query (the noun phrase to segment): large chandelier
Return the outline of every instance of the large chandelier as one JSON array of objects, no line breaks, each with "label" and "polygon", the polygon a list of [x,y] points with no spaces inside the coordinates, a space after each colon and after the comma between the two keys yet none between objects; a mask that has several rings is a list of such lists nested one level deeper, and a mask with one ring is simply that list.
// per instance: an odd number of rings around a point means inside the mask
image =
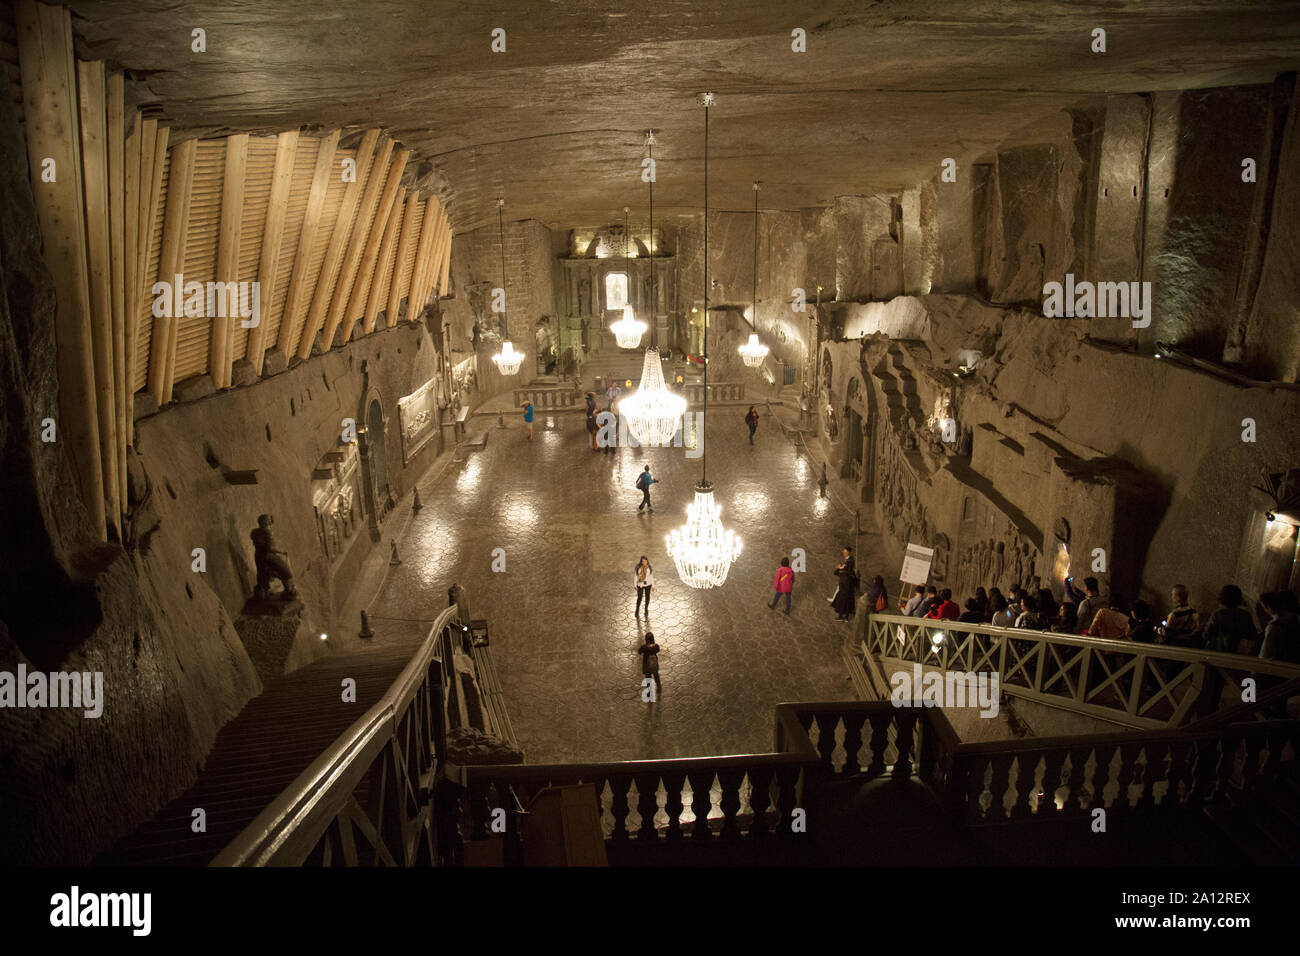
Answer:
[{"label": "large chandelier", "polygon": [[667,388],[658,349],[652,346],[645,353],[639,389],[619,402],[619,412],[626,423],[629,431],[639,444],[650,447],[667,447],[672,443],[686,410],[686,399]]},{"label": "large chandelier", "polygon": [[[697,590],[723,586],[731,566],[741,552],[742,542],[721,524],[720,509],[714,499],[714,489],[707,479],[707,443],[701,433],[698,440],[703,441],[701,481],[696,485],[694,503],[688,506],[686,523],[666,537],[667,549],[684,584]],[[715,100],[714,93],[705,93],[700,100],[705,108],[704,223],[704,334],[703,339],[704,377],[703,420],[707,425],[708,375],[707,333],[708,329],[708,178],[708,112]]]},{"label": "large chandelier", "polygon": [[614,332],[618,346],[625,349],[633,349],[638,346],[647,327],[645,323],[637,320],[631,302],[632,275],[630,264],[630,247],[631,239],[628,216],[631,208],[625,207],[625,225],[623,237],[625,252],[625,274],[627,278],[628,300],[623,307],[622,318],[611,324],[610,329]]},{"label": "large chandelier", "polygon": [[621,319],[611,324],[610,329],[614,332],[618,346],[624,349],[633,349],[639,346],[642,337],[648,327],[644,322],[636,319],[633,308],[630,304],[623,307],[623,315]]},{"label": "large chandelier", "polygon": [[492,360],[501,375],[511,376],[519,372],[525,354],[514,350],[508,331],[508,311],[505,307],[506,274],[505,265],[503,216],[504,198],[498,198],[499,224],[499,239],[501,255],[502,283],[502,319],[503,341],[498,353],[492,356]]},{"label": "large chandelier", "polygon": [[[638,443],[651,447],[666,447],[672,443],[686,410],[686,400],[666,386],[656,342],[657,323],[656,319],[657,297],[654,269],[653,191],[654,178],[650,178],[650,245],[649,249],[651,290],[651,343],[644,356],[642,376],[637,391],[622,399],[619,404],[619,412],[627,426],[628,430]],[[646,145],[651,159],[655,140],[651,129],[647,134]]]},{"label": "large chandelier", "polygon": [[733,532],[724,528],[720,519],[720,507],[716,504],[712,486],[705,480],[695,487],[694,502],[688,506],[686,524],[670,533],[666,538],[668,551],[673,559],[680,577],[687,586],[699,589],[718,587],[725,583],[731,564],[741,553],[742,543]]},{"label": "large chandelier", "polygon": [[515,351],[510,340],[502,343],[499,353],[492,356],[492,360],[501,374],[509,376],[518,373],[524,358],[524,353]]},{"label": "large chandelier", "polygon": [[746,344],[740,346],[738,350],[746,367],[756,368],[761,365],[769,352],[769,348],[760,342],[757,334],[751,333]]}]

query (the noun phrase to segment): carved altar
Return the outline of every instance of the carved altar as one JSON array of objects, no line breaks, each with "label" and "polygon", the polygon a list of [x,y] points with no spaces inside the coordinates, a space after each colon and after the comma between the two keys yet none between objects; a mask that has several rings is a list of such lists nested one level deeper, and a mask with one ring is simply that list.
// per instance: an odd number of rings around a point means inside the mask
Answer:
[{"label": "carved altar", "polygon": [[316,518],[318,537],[323,552],[331,562],[342,555],[357,527],[360,517],[360,457],[357,445],[341,443],[325,455],[313,470],[311,493]]}]

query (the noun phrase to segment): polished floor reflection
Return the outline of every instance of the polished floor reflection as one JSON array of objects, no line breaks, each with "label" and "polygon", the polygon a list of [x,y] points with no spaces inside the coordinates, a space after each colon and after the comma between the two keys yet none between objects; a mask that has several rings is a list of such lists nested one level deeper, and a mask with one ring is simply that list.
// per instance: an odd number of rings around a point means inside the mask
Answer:
[{"label": "polished floor reflection", "polygon": [[[701,466],[682,449],[621,449],[612,454],[592,452],[582,415],[564,414],[539,420],[532,443],[518,420],[501,429],[491,420],[488,445],[420,486],[424,504],[398,545],[403,563],[391,569],[370,611],[379,628],[414,627],[446,606],[446,588],[453,580],[468,588],[473,616],[489,620],[494,655],[515,729],[529,762],[606,761],[770,750],[774,704],[784,700],[838,699],[853,695],[839,651],[850,628],[836,623],[825,599],[834,591],[839,548],[852,534],[852,514],[818,496],[815,469],[773,424],[760,429],[755,446],[749,446],[742,408],[723,407],[709,411],[709,479],[714,483],[724,523],[744,540],[744,550],[723,588],[700,592],[683,586],[665,549],[665,535],[683,522]],[[806,552],[806,572],[797,575],[791,617],[769,610],[772,577],[781,557],[798,548]],[[655,704],[642,703],[638,645],[647,625],[661,645],[662,694]],[[648,623],[634,617],[633,567],[643,553],[651,559],[656,581]],[[654,514],[640,513],[634,481],[646,463],[652,467]]]}]

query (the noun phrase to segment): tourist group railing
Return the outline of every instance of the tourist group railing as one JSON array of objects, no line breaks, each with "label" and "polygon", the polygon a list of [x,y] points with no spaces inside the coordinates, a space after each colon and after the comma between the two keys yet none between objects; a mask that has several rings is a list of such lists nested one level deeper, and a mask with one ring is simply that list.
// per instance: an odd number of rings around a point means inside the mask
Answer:
[{"label": "tourist group railing", "polygon": [[1133,728],[1162,729],[1180,726],[1194,716],[1219,710],[1224,688],[1241,687],[1244,678],[1289,681],[1300,677],[1300,666],[1237,655],[1158,645],[918,618],[886,613],[868,615],[856,656],[868,675],[877,661],[886,672],[902,664],[918,664],[950,671],[997,673],[1001,690],[1009,695],[1067,709]]},{"label": "tourist group railing", "polygon": [[435,768],[435,744],[445,739],[443,662],[439,660],[443,632],[457,610],[454,605],[438,616],[422,646],[383,697],[345,732],[212,861],[212,866],[323,865],[413,865],[434,862],[434,824],[430,794]]}]

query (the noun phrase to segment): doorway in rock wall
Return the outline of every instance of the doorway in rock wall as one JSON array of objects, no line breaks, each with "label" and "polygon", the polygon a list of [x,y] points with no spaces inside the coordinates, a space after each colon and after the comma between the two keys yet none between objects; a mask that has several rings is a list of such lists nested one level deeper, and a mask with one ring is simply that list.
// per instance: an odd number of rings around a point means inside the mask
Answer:
[{"label": "doorway in rock wall", "polygon": [[380,525],[394,504],[388,477],[385,438],[385,423],[381,405],[378,399],[373,399],[367,407],[365,441],[362,453],[364,483],[369,497],[369,515],[371,531],[378,534]]},{"label": "doorway in rock wall", "polygon": [[842,475],[856,481],[860,481],[863,476],[863,453],[864,449],[863,422],[862,417],[856,409],[850,407],[846,409],[845,422],[846,434],[844,463],[841,471]]}]

